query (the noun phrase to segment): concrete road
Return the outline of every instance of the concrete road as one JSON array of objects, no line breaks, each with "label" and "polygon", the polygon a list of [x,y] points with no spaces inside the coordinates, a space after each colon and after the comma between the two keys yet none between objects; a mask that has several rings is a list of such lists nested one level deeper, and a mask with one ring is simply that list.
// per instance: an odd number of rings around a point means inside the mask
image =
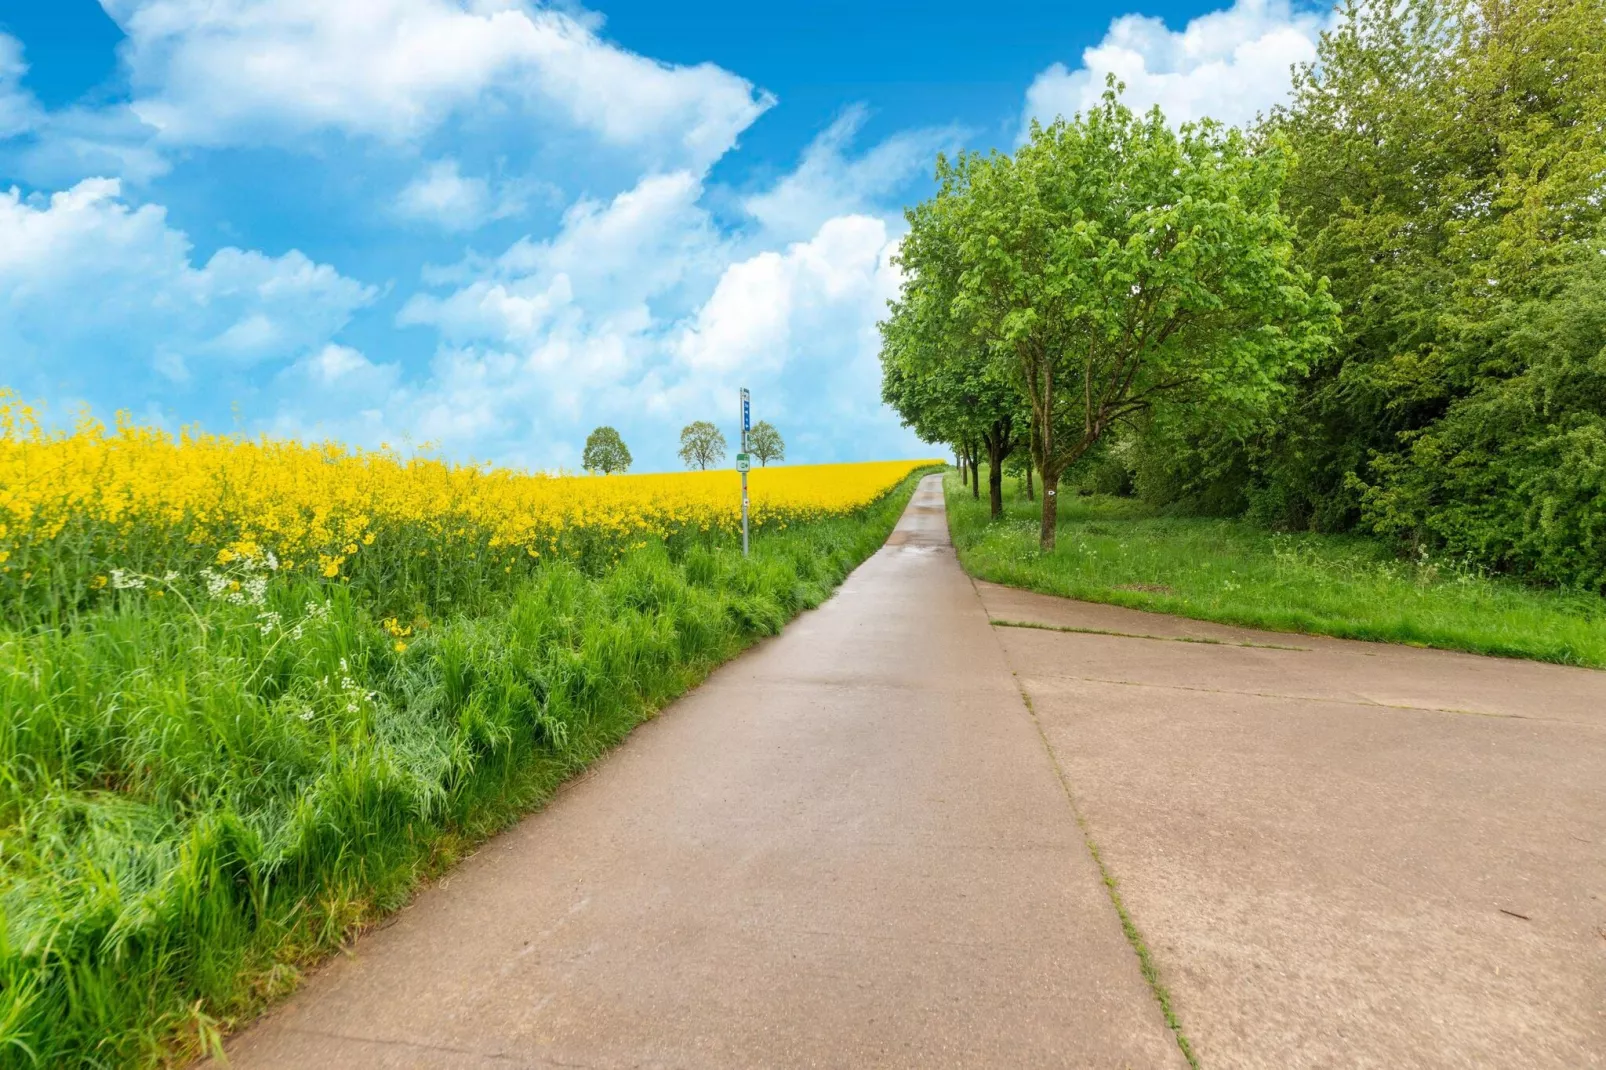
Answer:
[{"label": "concrete road", "polygon": [[502,836],[304,986],[287,1006],[230,1044],[233,1065],[246,1067],[795,1066],[1182,1067],[1184,1063],[1086,845],[1077,810],[1150,954],[1201,1067],[1606,1068],[1606,673],[1397,647],[1240,630],[970,583],[949,549],[938,482],[924,482],[893,538],[823,607],[709,678],[536,815]]},{"label": "concrete road", "polygon": [[926,479],[888,545],[850,577],[832,601],[729,665],[645,727],[540,813],[497,839],[303,986],[288,1004],[228,1046],[237,1067],[794,1067],[925,1066],[1175,1068],[1186,1065],[1121,929],[1038,727],[1026,709],[976,594],[949,549],[939,481]]},{"label": "concrete road", "polygon": [[1606,1066],[1606,673],[1377,644],[1253,632],[977,584],[993,618],[1154,638],[995,627],[1011,667],[1019,674],[1132,918],[1153,951],[1185,1032],[1204,1067],[1470,1067],[1574,1070]]}]

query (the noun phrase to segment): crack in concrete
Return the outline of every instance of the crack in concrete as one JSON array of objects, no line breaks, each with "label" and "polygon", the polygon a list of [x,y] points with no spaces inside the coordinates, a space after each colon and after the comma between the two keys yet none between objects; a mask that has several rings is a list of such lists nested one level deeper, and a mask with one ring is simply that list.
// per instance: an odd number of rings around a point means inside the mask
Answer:
[{"label": "crack in concrete", "polygon": [[1561,718],[1495,711],[1484,711],[1384,702],[1358,694],[1348,698],[1245,690],[1085,676],[1061,675],[1061,679],[1130,687],[1138,687],[1263,698],[1366,707],[1395,710],[1449,714],[1453,715],[1561,724],[1574,727],[1602,730],[1605,726]]},{"label": "crack in concrete", "polygon": [[[1099,873],[1127,940],[1139,961],[1140,971],[1162,1013],[1165,1023],[1172,1033],[1180,1051],[1192,1070],[1200,1070],[1200,1063],[1172,1005],[1170,994],[1160,977],[1159,968],[1119,894],[1117,880],[1104,860],[1074,794],[1069,778],[1047,735],[1024,682],[1016,672],[1011,669],[1021,701],[1031,719],[1089,853]],[[1006,666],[1010,665],[1009,652],[993,632]],[[985,604],[973,576],[970,583],[985,611]]]},{"label": "crack in concrete", "polygon": [[1206,637],[1166,636],[1084,627],[1052,625],[1042,623],[993,618],[989,618],[992,626],[1068,633],[1210,645],[1291,651],[1310,652],[1312,648],[1246,641],[1225,640]]}]

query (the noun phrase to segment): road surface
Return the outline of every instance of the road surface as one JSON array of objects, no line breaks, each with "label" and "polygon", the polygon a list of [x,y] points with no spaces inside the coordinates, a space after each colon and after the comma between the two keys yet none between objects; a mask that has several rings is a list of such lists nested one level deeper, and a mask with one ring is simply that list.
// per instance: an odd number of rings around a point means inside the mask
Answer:
[{"label": "road surface", "polygon": [[491,842],[228,1046],[233,1067],[830,1067],[909,1066],[1181,1068],[1187,1065],[1091,851],[1096,847],[1202,1067],[1606,1067],[1606,673],[1306,637],[1271,636],[971,583],[949,547],[939,479],[924,480],[892,538],[822,607],[712,675],[525,822]]}]

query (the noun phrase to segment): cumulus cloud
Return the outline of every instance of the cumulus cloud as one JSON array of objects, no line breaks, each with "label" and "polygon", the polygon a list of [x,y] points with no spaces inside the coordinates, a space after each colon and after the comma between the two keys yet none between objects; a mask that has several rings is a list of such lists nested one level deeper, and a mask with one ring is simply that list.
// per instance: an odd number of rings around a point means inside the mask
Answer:
[{"label": "cumulus cloud", "polygon": [[483,177],[463,175],[456,160],[448,158],[434,163],[402,189],[397,198],[396,212],[404,218],[429,223],[451,232],[474,230],[494,219],[503,218],[519,213],[525,206],[524,189],[517,183],[502,182],[495,185]]},{"label": "cumulus cloud", "polygon": [[877,322],[898,285],[891,257],[895,242],[885,220],[863,214],[829,218],[804,242],[741,254],[700,208],[701,183],[687,172],[650,176],[607,203],[583,201],[569,211],[558,234],[545,241],[518,241],[493,262],[463,266],[475,274],[446,293],[416,296],[401,313],[401,322],[436,327],[445,342],[423,382],[396,390],[384,405],[385,423],[459,451],[477,450],[536,467],[573,467],[579,460],[574,448],[593,423],[612,422],[631,430],[633,449],[645,464],[668,463],[679,426],[693,419],[721,419],[740,384],[753,387],[761,414],[783,424],[798,459],[825,460],[871,452],[894,455],[920,449],[880,405]]},{"label": "cumulus cloud", "polygon": [[709,270],[720,240],[706,212],[698,204],[703,186],[694,174],[686,171],[649,175],[607,203],[583,198],[566,212],[558,233],[548,240],[519,239],[491,264],[459,268],[473,279],[445,296],[421,294],[410,300],[401,313],[401,323],[433,325],[452,342],[485,341],[526,345],[549,333],[561,319],[572,327],[579,321],[634,324],[652,319],[645,303],[675,288],[690,275]]},{"label": "cumulus cloud", "polygon": [[651,155],[662,162],[702,168],[725,153],[744,129],[773,102],[744,79],[710,64],[683,66],[661,63],[609,44],[574,15],[513,0],[306,0],[104,0],[103,4],[129,37],[122,52],[135,91],[134,110],[168,142],[218,146],[256,138],[291,138],[309,131],[332,129],[399,142],[424,136],[457,112],[499,104],[542,106],[608,143]]},{"label": "cumulus cloud", "polygon": [[0,348],[24,370],[48,370],[57,383],[60,369],[72,368],[83,388],[105,385],[104,373],[116,373],[120,385],[135,385],[152,369],[170,381],[186,382],[194,375],[236,371],[269,361],[291,359],[328,341],[376,291],[294,250],[277,257],[226,246],[197,267],[187,235],[169,226],[163,207],[126,203],[118,179],[88,179],[47,198],[24,198],[16,188],[0,195]]},{"label": "cumulus cloud", "polygon": [[152,131],[124,107],[45,109],[21,83],[28,70],[21,42],[0,32],[0,166],[43,188],[61,188],[89,175],[115,174],[141,183],[168,170],[166,162],[148,144]]},{"label": "cumulus cloud", "polygon": [[[709,168],[772,101],[744,79],[715,67],[663,64],[607,43],[587,15],[506,0],[103,0],[128,36],[119,53],[131,98],[120,104],[48,112],[4,110],[21,88],[21,51],[0,49],[0,117],[26,114],[27,129],[0,153],[0,167],[55,195],[0,192],[0,343],[9,382],[37,395],[214,421],[234,401],[248,426],[362,443],[434,442],[451,455],[538,467],[576,466],[586,430],[601,422],[623,427],[643,466],[671,465],[679,426],[694,418],[730,423],[737,386],[753,387],[758,416],[780,423],[796,460],[830,460],[921,451],[879,402],[876,323],[895,288],[896,203],[956,132],[918,129],[860,147],[866,112],[850,108],[806,148],[793,172],[745,197],[707,189]],[[204,163],[221,147],[226,161],[283,165],[297,210],[210,218],[208,203],[147,204],[141,181]],[[239,235],[233,227],[317,226],[332,248],[355,247],[405,281],[421,256],[457,262],[421,271],[422,285],[393,312],[377,290],[291,249],[275,234],[199,254],[177,218],[201,235]],[[461,236],[500,231],[557,190],[560,181],[574,200],[558,219],[518,241],[464,254]],[[372,226],[405,221],[391,247]],[[322,167],[338,171],[344,182],[317,182]],[[704,201],[741,211],[714,216]]]},{"label": "cumulus cloud", "polygon": [[1082,65],[1073,71],[1058,62],[1040,73],[1027,91],[1024,121],[1069,117],[1096,104],[1104,91],[1106,76],[1112,74],[1127,85],[1125,102],[1139,112],[1157,104],[1169,120],[1178,123],[1208,117],[1236,125],[1247,122],[1288,96],[1291,65],[1315,60],[1318,34],[1329,25],[1330,14],[1297,9],[1287,0],[1238,0],[1230,7],[1193,18],[1181,31],[1173,31],[1159,18],[1129,13],[1113,21],[1100,44],[1083,52]]},{"label": "cumulus cloud", "polygon": [[838,312],[846,301],[860,309],[855,325],[874,319],[897,290],[897,280],[882,256],[890,245],[886,224],[878,218],[857,215],[828,219],[811,240],[794,244],[781,252],[764,252],[726,268],[713,292],[675,344],[678,357],[685,366],[694,370],[763,372],[777,370],[794,355],[798,341],[812,341],[811,331],[822,326],[820,312]]},{"label": "cumulus cloud", "polygon": [[787,429],[798,457],[914,456],[924,449],[881,403],[878,322],[886,313],[886,302],[897,293],[900,277],[893,261],[898,242],[883,219],[853,214],[827,220],[809,240],[731,264],[707,301],[677,333],[672,345],[681,379],[667,385],[656,405],[715,404],[736,382],[752,385],[767,415]]},{"label": "cumulus cloud", "polygon": [[10,137],[31,129],[38,120],[39,110],[32,94],[23,88],[21,82],[28,69],[23,57],[22,44],[15,38],[0,32],[0,138]]},{"label": "cumulus cloud", "polygon": [[903,190],[912,179],[933,172],[937,152],[958,147],[962,132],[954,127],[916,129],[893,134],[857,157],[851,155],[852,145],[869,115],[862,105],[847,109],[808,145],[796,169],[765,190],[745,198],[742,206],[772,234],[788,241],[811,236],[825,221],[838,216],[875,211]]},{"label": "cumulus cloud", "polygon": [[638,392],[664,358],[662,338],[667,316],[713,282],[727,258],[721,252],[724,241],[699,202],[704,187],[690,171],[647,175],[608,202],[582,198],[566,212],[557,233],[544,240],[520,239],[492,261],[471,260],[431,274],[438,283],[453,283],[445,292],[415,294],[398,316],[400,324],[434,327],[443,342],[423,384],[393,400],[386,417],[417,435],[457,448],[487,449],[543,467],[572,462],[558,442],[574,437],[570,424],[605,410],[627,418],[641,399]]}]

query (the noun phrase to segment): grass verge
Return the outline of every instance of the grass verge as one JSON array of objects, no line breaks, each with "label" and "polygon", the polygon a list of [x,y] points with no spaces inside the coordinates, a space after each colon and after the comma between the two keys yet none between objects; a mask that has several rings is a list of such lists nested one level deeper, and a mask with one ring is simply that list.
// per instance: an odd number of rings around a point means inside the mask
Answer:
[{"label": "grass verge", "polygon": [[638,548],[599,573],[553,562],[433,624],[402,625],[347,586],[284,578],[185,593],[182,582],[123,589],[107,605],[58,626],[0,624],[0,1066],[154,1066],[217,1050],[226,1032],[293,988],[300,971],[390,911],[479,842],[544,802],[556,788],[726,659],[826,598],[848,572],[883,543],[911,495],[918,472],[885,497],[855,514],[762,533],[747,560],[729,538]]},{"label": "grass verge", "polygon": [[1006,482],[1004,518],[990,521],[986,500],[975,501],[952,473],[945,480],[950,528],[962,565],[976,578],[1061,596],[1262,629],[1389,642],[1606,668],[1606,599],[1591,593],[1543,589],[1434,560],[1404,560],[1374,539],[1304,533],[1274,533],[1240,521],[1159,515],[1132,499],[1065,495],[1060,502],[1057,547],[1046,555],[1037,546],[1038,504],[1024,499],[1012,482]]}]

